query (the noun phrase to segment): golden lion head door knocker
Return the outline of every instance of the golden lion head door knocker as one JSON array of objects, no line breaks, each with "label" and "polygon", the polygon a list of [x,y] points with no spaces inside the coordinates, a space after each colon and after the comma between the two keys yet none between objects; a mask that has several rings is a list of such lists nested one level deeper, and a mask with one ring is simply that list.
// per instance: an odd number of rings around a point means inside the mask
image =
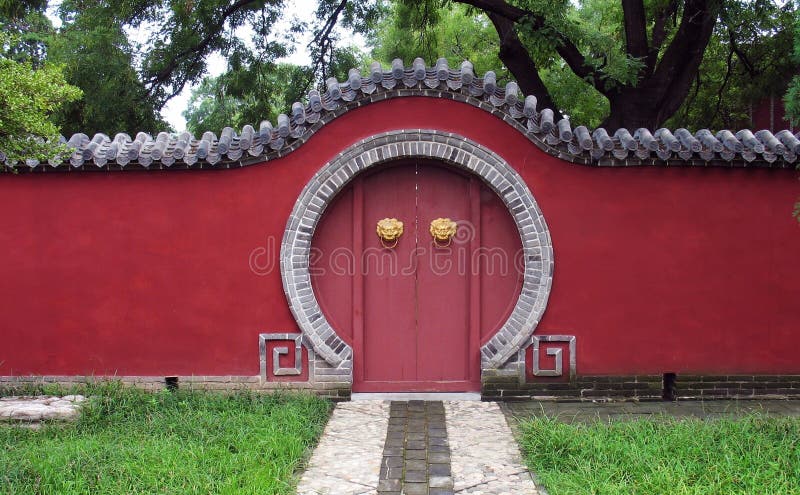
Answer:
[{"label": "golden lion head door knocker", "polygon": [[402,222],[395,218],[385,218],[378,221],[376,231],[381,243],[384,248],[392,249],[397,245],[399,238],[403,233],[403,222]]},{"label": "golden lion head door knocker", "polygon": [[438,218],[431,221],[430,228],[430,233],[433,239],[434,244],[438,247],[449,247],[457,230],[457,224],[449,218]]}]

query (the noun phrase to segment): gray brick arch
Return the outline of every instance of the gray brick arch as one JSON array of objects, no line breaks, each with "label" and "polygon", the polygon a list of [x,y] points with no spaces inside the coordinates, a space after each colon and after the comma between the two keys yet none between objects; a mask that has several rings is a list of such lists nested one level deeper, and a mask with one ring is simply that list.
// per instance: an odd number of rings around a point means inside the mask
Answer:
[{"label": "gray brick arch", "polygon": [[396,130],[373,136],[354,144],[321,168],[303,189],[288,220],[281,248],[281,271],[284,289],[292,312],[306,340],[318,355],[334,367],[347,368],[352,367],[352,349],[336,333],[325,317],[313,292],[309,268],[310,249],[314,232],[326,208],[342,188],[359,173],[383,163],[402,158],[422,158],[435,159],[478,175],[500,196],[514,219],[520,235],[524,258],[524,278],[519,298],[510,316],[503,326],[481,349],[482,369],[499,368],[529,341],[544,312],[551,288],[553,269],[553,252],[549,230],[534,198],[524,180],[501,157],[484,147],[462,136],[433,130]]}]

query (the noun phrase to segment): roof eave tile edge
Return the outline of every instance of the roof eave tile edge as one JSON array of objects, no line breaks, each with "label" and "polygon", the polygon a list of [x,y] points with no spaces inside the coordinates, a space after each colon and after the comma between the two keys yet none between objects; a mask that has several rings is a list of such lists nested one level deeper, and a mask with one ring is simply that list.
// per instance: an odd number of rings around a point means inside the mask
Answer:
[{"label": "roof eave tile edge", "polygon": [[546,153],[567,162],[586,166],[611,167],[653,166],[662,167],[793,168],[800,150],[800,135],[784,130],[774,134],[766,130],[754,132],[745,129],[735,132],[723,130],[714,134],[706,128],[692,134],[685,129],[634,130],[620,129],[611,134],[604,128],[590,130],[580,125],[573,129],[568,119],[554,120],[554,112],[549,109],[538,110],[535,96],[522,97],[515,82],[509,82],[503,87],[498,86],[495,73],[490,71],[476,78],[471,62],[463,62],[459,69],[449,69],[446,59],[439,59],[434,67],[426,67],[421,59],[416,59],[411,67],[405,67],[400,60],[394,60],[390,71],[385,71],[375,62],[366,77],[353,68],[345,82],[328,79],[326,92],[310,91],[306,104],[295,102],[289,115],[281,114],[275,126],[264,120],[257,130],[248,124],[238,134],[230,127],[223,129],[219,137],[208,131],[198,140],[188,132],[176,134],[161,132],[155,137],[140,131],[132,140],[128,134],[119,133],[112,139],[103,134],[96,134],[91,140],[84,134],[74,134],[67,143],[73,151],[69,157],[58,157],[45,164],[30,160],[24,164],[8,164],[0,151],[0,162],[4,171],[73,171],[77,172],[104,171],[219,169],[237,168],[262,163],[285,156],[301,146],[324,125],[355,108],[393,98],[412,96],[444,98],[469,104],[495,115],[516,129]]}]

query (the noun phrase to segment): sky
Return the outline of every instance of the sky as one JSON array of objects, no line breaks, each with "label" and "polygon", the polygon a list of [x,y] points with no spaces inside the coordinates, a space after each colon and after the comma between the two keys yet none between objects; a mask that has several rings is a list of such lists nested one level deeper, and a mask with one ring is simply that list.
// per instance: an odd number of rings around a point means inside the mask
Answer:
[{"label": "sky", "polygon": [[[161,115],[173,128],[177,132],[182,132],[186,127],[186,121],[182,114],[188,105],[192,89],[198,85],[185,86],[183,91],[168,101],[166,105],[162,108]],[[285,10],[286,16],[276,25],[276,32],[288,30],[290,19],[308,17],[308,13],[316,11],[316,0],[291,0],[286,3]],[[311,39],[310,32],[296,41],[296,48],[294,52],[278,61],[299,65],[308,65],[311,61],[308,46]],[[220,54],[214,54],[208,60],[206,76],[218,76],[226,70],[226,61]],[[338,30],[340,37],[344,45],[354,45],[366,51],[366,40],[359,34]],[[51,2],[48,7],[48,16],[57,28],[61,23],[56,12],[60,2]],[[145,41],[149,35],[148,30],[142,29],[138,31],[129,31],[128,35],[134,41]],[[238,33],[242,38],[249,38],[250,34],[245,30]]]}]

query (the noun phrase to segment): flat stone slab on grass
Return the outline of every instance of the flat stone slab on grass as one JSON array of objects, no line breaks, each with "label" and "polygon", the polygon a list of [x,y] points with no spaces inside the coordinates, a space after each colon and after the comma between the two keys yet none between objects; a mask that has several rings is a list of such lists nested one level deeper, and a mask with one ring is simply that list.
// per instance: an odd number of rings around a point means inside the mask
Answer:
[{"label": "flat stone slab on grass", "polygon": [[0,421],[15,421],[35,423],[48,420],[58,420],[67,421],[77,419],[80,413],[80,406],[86,397],[79,395],[69,395],[64,397],[48,396],[13,396],[0,398]]}]

